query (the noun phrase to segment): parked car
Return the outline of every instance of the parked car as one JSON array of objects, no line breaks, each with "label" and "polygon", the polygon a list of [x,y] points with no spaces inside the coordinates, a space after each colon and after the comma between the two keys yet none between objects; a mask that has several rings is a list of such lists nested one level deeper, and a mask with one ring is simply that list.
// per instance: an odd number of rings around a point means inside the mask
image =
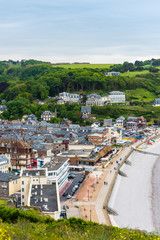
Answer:
[{"label": "parked car", "polygon": [[64,192],[62,196],[67,196],[67,192]]},{"label": "parked car", "polygon": [[67,199],[73,198],[72,197],[69,193],[67,196]]}]

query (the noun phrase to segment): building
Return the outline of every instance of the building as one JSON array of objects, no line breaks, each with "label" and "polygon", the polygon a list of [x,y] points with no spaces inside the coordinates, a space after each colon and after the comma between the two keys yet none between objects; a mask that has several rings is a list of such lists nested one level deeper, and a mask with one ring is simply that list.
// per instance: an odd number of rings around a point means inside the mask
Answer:
[{"label": "building", "polygon": [[47,180],[48,172],[47,174],[47,169],[41,168],[39,169],[32,169],[22,170],[21,173],[21,187],[22,185],[21,192],[21,205],[26,206],[30,206],[39,207],[43,213],[50,216],[55,218],[56,220],[60,218],[60,203],[58,187],[57,182],[54,183],[56,184],[48,184]]},{"label": "building", "polygon": [[93,166],[103,157],[107,156],[112,150],[113,149],[109,146],[104,146],[96,147],[92,145],[82,145],[76,144],[78,145],[74,145],[74,148],[66,152],[64,152],[58,155],[58,156],[66,158],[69,158],[70,166],[71,167],[75,166],[76,168],[78,165],[78,168],[80,164],[85,165],[89,165]]},{"label": "building", "polygon": [[32,150],[31,146],[29,145],[25,142],[21,140],[7,139],[0,138],[0,153],[6,154],[9,156],[10,160],[11,167],[14,169],[20,169],[25,168],[30,165],[32,161],[34,156],[34,152]]},{"label": "building", "polygon": [[113,71],[111,72],[105,73],[106,76],[119,76],[121,74],[118,72]]},{"label": "building", "polygon": [[46,111],[41,114],[41,119],[44,121],[50,121],[52,117],[53,118],[56,118],[57,117],[57,113],[55,110],[55,113],[53,113],[50,111]]},{"label": "building", "polygon": [[68,181],[69,169],[69,158],[65,158],[57,157],[51,161],[47,163],[42,167],[47,168],[48,173],[47,180],[52,184],[56,182],[58,183],[58,187],[59,191]]},{"label": "building", "polygon": [[104,106],[107,101],[107,97],[103,97],[97,94],[89,94],[91,95],[87,95],[87,99],[86,104],[87,106],[91,106],[95,105],[100,106]]},{"label": "building", "polygon": [[152,101],[152,106],[160,106],[160,98],[156,98],[158,99],[154,99],[153,103]]},{"label": "building", "polygon": [[0,157],[0,172],[7,173],[9,170],[9,159],[3,154],[1,154]]},{"label": "building", "polygon": [[104,119],[103,122],[103,124],[104,127],[107,126],[105,127],[112,126],[112,119]]},{"label": "building", "polygon": [[1,115],[4,111],[8,110],[7,109],[6,105],[0,105],[0,113]]},{"label": "building", "polygon": [[108,102],[112,104],[113,103],[125,103],[125,93],[124,92],[116,91],[111,91],[113,92],[109,92],[108,95]]},{"label": "building", "polygon": [[20,176],[15,175],[12,173],[4,173],[0,172],[0,197],[8,197],[16,193],[16,192],[21,190],[21,180]]},{"label": "building", "polygon": [[59,104],[63,104],[67,102],[72,103],[79,103],[80,105],[82,98],[80,94],[71,93],[63,92],[61,93],[59,93],[59,98],[57,102]]},{"label": "building", "polygon": [[89,106],[81,106],[81,115],[83,120],[86,120],[91,118],[91,107]]}]

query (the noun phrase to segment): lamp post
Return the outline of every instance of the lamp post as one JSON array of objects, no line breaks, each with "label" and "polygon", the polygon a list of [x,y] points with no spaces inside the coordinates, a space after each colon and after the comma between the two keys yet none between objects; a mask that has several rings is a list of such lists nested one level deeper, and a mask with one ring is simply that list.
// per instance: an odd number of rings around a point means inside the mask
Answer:
[{"label": "lamp post", "polygon": [[98,175],[96,175],[96,182],[98,185]]}]

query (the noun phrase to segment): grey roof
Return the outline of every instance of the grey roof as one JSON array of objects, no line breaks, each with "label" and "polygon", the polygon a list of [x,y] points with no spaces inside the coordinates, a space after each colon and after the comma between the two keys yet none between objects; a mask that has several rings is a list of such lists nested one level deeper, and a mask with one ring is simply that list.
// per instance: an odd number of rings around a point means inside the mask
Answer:
[{"label": "grey roof", "polygon": [[15,175],[12,173],[4,173],[0,172],[0,182],[9,182],[13,180],[15,180],[21,177],[16,175]]},{"label": "grey roof", "polygon": [[34,206],[41,207],[42,211],[45,212],[53,212],[58,211],[57,193],[56,188],[56,184],[52,184],[48,185],[44,184],[42,185],[32,185],[31,193],[30,206]]},{"label": "grey roof", "polygon": [[160,104],[160,98],[156,98],[158,99],[153,99],[155,100],[151,103],[154,104]]},{"label": "grey roof", "polygon": [[91,113],[91,107],[89,106],[81,106],[81,112],[83,113],[87,113],[87,112]]},{"label": "grey roof", "polygon": [[22,176],[46,176],[46,169],[26,169],[22,171]]},{"label": "grey roof", "polygon": [[104,119],[104,122],[112,122],[112,119]]},{"label": "grey roof", "polygon": [[59,157],[55,157],[57,158],[55,159],[50,162],[46,163],[43,167],[43,168],[47,168],[49,172],[50,171],[55,171],[59,169],[68,159],[68,158]]},{"label": "grey roof", "polygon": [[1,154],[0,157],[0,165],[4,165],[9,163],[9,161],[7,157],[3,154]]},{"label": "grey roof", "polygon": [[125,95],[125,93],[123,92],[117,91],[113,91],[108,93],[110,95]]}]

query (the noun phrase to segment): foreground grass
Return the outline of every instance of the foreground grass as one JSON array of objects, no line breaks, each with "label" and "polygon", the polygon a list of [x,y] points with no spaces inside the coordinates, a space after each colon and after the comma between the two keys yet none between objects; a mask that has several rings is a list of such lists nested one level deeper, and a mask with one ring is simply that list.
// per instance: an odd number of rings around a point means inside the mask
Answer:
[{"label": "foreground grass", "polygon": [[41,215],[35,211],[30,210],[26,212],[21,210],[13,209],[4,206],[0,206],[0,239],[11,240],[11,239],[16,240],[36,240],[43,239],[48,240],[52,239],[57,240],[61,240],[65,239],[72,240],[115,240],[126,239],[131,240],[145,239],[149,240],[154,239],[158,239],[160,240],[160,236],[153,233],[142,232],[138,230],[122,229],[115,227],[103,225],[88,221],[88,222],[81,219],[72,218],[65,220],[63,219],[56,221],[52,218]]},{"label": "foreground grass", "polygon": [[44,239],[48,240],[51,239],[60,240],[64,239],[75,240],[98,240],[129,239],[134,239],[132,240],[141,239],[160,239],[158,235],[154,234],[150,234],[145,232],[143,232],[136,230],[122,229],[110,226],[108,227],[104,225],[100,225],[92,222],[86,222],[80,219],[71,218],[67,220],[60,220],[53,223],[48,224],[40,223],[32,223],[28,221],[24,220],[19,220],[17,223],[13,224],[4,223],[0,222],[0,239],[14,239],[12,240],[21,239]]}]

